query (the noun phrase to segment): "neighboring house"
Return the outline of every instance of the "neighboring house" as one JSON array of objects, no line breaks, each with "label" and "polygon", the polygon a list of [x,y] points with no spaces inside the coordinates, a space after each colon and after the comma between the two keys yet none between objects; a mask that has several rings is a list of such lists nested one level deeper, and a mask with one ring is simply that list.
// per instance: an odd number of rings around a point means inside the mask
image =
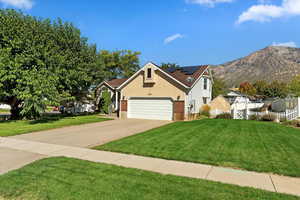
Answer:
[{"label": "neighboring house", "polygon": [[231,91],[224,97],[227,99],[231,106],[231,113],[234,119],[248,119],[251,110],[258,109],[262,108],[264,106],[264,102],[261,101],[261,99],[248,96],[237,91]]},{"label": "neighboring house", "polygon": [[[163,69],[152,63],[148,63],[142,68],[127,80],[123,82],[120,86],[113,89],[114,93],[118,94],[116,98],[116,103],[120,97],[121,99],[120,118],[127,118],[151,119],[162,120],[184,120],[189,118],[189,115],[193,115],[199,112],[201,107],[205,104],[209,104],[212,97],[212,82],[213,84],[211,73],[208,65],[202,66],[184,67]],[[104,85],[110,89],[112,89],[111,85],[108,83]],[[116,106],[118,108],[117,103]]]},{"label": "neighboring house", "polygon": [[0,109],[5,109],[10,110],[11,108],[11,106],[6,104],[0,104]]},{"label": "neighboring house", "polygon": [[118,112],[120,103],[120,92],[116,89],[128,79],[124,78],[122,79],[113,79],[109,81],[104,81],[97,86],[95,92],[96,90],[95,96],[96,94],[96,107],[98,108],[104,91],[108,91],[110,93],[112,105],[111,103],[111,111],[114,112]]},{"label": "neighboring house", "polygon": [[227,113],[231,113],[231,106],[229,102],[228,102],[226,98],[221,95],[211,101],[209,105],[211,109],[210,112],[210,113],[212,117],[216,117],[217,115]]}]

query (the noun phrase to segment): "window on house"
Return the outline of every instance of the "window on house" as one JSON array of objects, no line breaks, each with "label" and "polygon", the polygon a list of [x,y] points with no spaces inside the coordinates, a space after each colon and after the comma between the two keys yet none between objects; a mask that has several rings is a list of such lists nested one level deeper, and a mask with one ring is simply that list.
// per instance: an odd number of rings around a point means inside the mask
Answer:
[{"label": "window on house", "polygon": [[207,90],[208,84],[208,79],[206,78],[204,78],[204,90]]},{"label": "window on house", "polygon": [[203,104],[207,104],[208,102],[208,98],[207,97],[203,97]]},{"label": "window on house", "polygon": [[153,69],[149,68],[147,70],[147,78],[150,79],[152,78],[152,70]]}]

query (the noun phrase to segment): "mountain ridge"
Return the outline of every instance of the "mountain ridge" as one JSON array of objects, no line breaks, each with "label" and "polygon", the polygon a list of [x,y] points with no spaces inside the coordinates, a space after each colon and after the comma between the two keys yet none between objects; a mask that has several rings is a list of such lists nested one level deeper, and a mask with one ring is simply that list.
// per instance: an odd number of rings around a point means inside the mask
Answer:
[{"label": "mountain ridge", "polygon": [[212,67],[213,70],[216,77],[223,79],[228,86],[234,86],[238,85],[242,82],[248,81],[253,83],[258,80],[264,80],[268,82],[271,82],[275,80],[284,82],[288,82],[300,73],[300,48],[287,47],[277,46],[269,46],[265,48],[252,53],[247,56]]}]

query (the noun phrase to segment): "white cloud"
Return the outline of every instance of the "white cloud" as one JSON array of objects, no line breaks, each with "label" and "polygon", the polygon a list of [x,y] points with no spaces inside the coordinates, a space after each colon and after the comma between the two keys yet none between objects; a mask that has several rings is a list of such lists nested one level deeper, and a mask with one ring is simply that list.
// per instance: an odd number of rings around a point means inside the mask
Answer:
[{"label": "white cloud", "polygon": [[213,7],[216,5],[214,4],[221,3],[229,3],[235,1],[233,0],[186,0],[187,3],[197,4],[204,5],[208,6]]},{"label": "white cloud", "polygon": [[238,24],[240,24],[247,21],[251,21],[266,22],[270,21],[275,18],[279,18],[283,17],[290,16],[300,15],[300,0],[282,0],[282,4],[280,6],[274,5],[260,4],[262,5],[255,5],[251,7],[246,11],[242,13],[237,21]]},{"label": "white cloud", "polygon": [[281,46],[288,47],[292,47],[296,48],[297,46],[297,44],[296,43],[291,41],[291,42],[278,43],[274,42],[273,42],[272,46]]},{"label": "white cloud", "polygon": [[33,6],[33,1],[31,0],[0,0],[0,3],[4,3],[2,4],[9,6],[7,5],[22,9],[31,9]]},{"label": "white cloud", "polygon": [[164,40],[164,44],[167,44],[173,42],[173,41],[184,37],[182,34],[176,34],[172,35],[168,37]]}]

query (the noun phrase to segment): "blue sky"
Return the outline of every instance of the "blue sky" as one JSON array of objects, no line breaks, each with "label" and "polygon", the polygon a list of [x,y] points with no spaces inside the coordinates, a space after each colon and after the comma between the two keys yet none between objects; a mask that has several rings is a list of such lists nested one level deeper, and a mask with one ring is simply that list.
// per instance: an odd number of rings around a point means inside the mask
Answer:
[{"label": "blue sky", "polygon": [[300,0],[149,0],[91,0],[85,1],[69,0],[0,0],[0,7],[5,8],[18,8],[31,15],[54,19],[58,17],[71,22],[81,29],[83,35],[89,38],[89,42],[97,44],[98,49],[118,50],[127,49],[142,52],[141,60],[142,64],[148,61],[152,61],[158,64],[162,62],[170,62],[182,65],[213,64],[220,64],[249,54],[254,51],[273,44],[279,45],[300,46]]}]

